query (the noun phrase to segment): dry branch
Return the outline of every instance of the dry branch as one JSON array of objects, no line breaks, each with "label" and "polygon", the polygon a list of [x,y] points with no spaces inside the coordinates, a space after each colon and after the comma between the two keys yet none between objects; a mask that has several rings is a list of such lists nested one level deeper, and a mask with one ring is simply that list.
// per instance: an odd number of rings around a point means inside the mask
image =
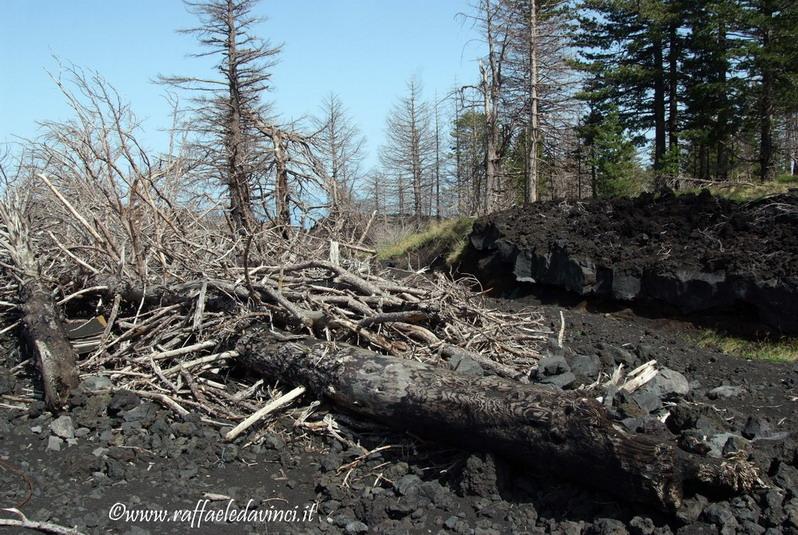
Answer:
[{"label": "dry branch", "polygon": [[0,518],[0,526],[14,527],[14,528],[38,531],[44,533],[48,533],[56,535],[83,535],[83,532],[73,528],[66,527],[50,522],[29,520],[21,511],[15,508],[7,508],[2,510],[16,515],[19,519]]},{"label": "dry branch", "polygon": [[232,441],[253,425],[281,407],[289,403],[306,392],[306,388],[301,386],[295,388],[289,392],[271,401],[253,414],[227,433],[224,438],[228,441]]},{"label": "dry branch", "polygon": [[[39,158],[26,175],[33,178],[17,187],[32,194],[30,229],[40,260],[40,280],[47,283],[40,295],[58,294],[63,300],[46,313],[54,317],[63,310],[73,321],[102,315],[108,321],[93,353],[79,363],[81,374],[99,374],[112,378],[114,390],[127,389],[158,402],[181,415],[197,411],[203,419],[224,426],[243,421],[270,400],[266,389],[227,372],[236,362],[235,341],[251,323],[264,321],[279,328],[342,343],[355,344],[399,358],[445,367],[448,358],[467,357],[479,363],[488,373],[524,380],[538,359],[538,345],[550,335],[535,310],[510,315],[491,309],[481,297],[471,294],[471,281],[458,282],[442,276],[416,275],[400,280],[361,259],[374,253],[359,239],[334,232],[319,234],[299,226],[286,241],[280,228],[255,225],[247,235],[232,234],[218,200],[196,194],[196,174],[191,162],[169,154],[154,168],[148,155],[133,150],[135,123],[132,119],[98,126],[56,122],[49,125],[50,143],[35,146]],[[24,287],[19,267],[9,258],[3,259],[5,286],[0,285],[0,300],[14,303]],[[82,79],[81,93],[98,96],[100,105],[116,117],[115,102],[104,102]],[[5,329],[14,328],[22,309],[4,310]],[[328,262],[330,240],[340,243],[337,262]]]}]

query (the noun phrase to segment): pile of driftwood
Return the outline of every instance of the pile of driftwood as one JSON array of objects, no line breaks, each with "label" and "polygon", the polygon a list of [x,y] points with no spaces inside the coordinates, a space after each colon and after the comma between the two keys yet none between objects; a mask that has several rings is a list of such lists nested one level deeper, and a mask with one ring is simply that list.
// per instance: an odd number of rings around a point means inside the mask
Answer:
[{"label": "pile of driftwood", "polygon": [[[338,243],[297,227],[286,241],[285,230],[265,227],[249,233],[232,232],[221,208],[209,201],[187,206],[158,187],[157,177],[139,177],[124,190],[97,187],[97,181],[58,180],[40,173],[10,193],[0,207],[0,249],[4,280],[1,291],[5,331],[18,330],[40,372],[45,400],[52,410],[60,409],[83,375],[107,375],[115,385],[166,405],[179,414],[200,413],[207,422],[233,427],[226,439],[233,440],[274,409],[306,393],[401,430],[412,430],[478,449],[492,449],[533,465],[544,455],[548,464],[566,474],[594,473],[593,484],[671,509],[680,503],[685,482],[697,482],[724,490],[749,490],[756,481],[755,472],[747,463],[711,460],[680,452],[674,442],[629,434],[613,423],[601,405],[584,393],[564,393],[528,383],[542,341],[551,335],[535,311],[510,314],[491,309],[469,284],[438,275],[406,274],[390,276],[375,270],[361,244]],[[487,371],[488,377],[471,378],[449,370],[450,359],[473,361]],[[296,388],[280,396],[271,387],[279,382]],[[235,368],[249,370],[249,382],[243,374],[228,375]]]}]

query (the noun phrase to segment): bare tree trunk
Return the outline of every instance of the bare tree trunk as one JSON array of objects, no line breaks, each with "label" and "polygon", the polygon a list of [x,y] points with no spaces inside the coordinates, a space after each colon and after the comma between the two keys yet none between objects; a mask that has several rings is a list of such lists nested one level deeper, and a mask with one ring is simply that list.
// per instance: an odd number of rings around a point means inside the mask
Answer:
[{"label": "bare tree trunk", "polygon": [[538,201],[538,157],[539,131],[538,70],[537,29],[537,0],[530,0],[528,49],[530,70],[529,75],[529,99],[530,113],[527,140],[528,138],[527,171],[525,194],[525,204]]},{"label": "bare tree trunk", "polygon": [[665,178],[663,175],[663,167],[666,148],[665,94],[665,79],[663,65],[663,47],[661,35],[657,32],[654,37],[653,50],[653,57],[655,73],[654,84],[654,116],[655,122],[654,159],[655,181],[657,190],[662,190],[665,186]]},{"label": "bare tree trunk", "polygon": [[681,504],[684,485],[695,483],[726,491],[748,491],[757,480],[755,470],[749,463],[704,458],[679,450],[673,438],[628,433],[615,426],[602,405],[581,393],[568,393],[538,385],[521,383],[497,377],[470,377],[415,361],[380,355],[357,347],[305,337],[286,343],[264,326],[250,329],[237,344],[240,362],[249,369],[270,379],[304,386],[317,395],[328,399],[343,409],[363,415],[395,428],[437,438],[463,448],[492,450],[514,460],[539,468],[544,465],[559,475],[584,480],[587,473],[592,485],[633,501],[648,503],[671,510]]},{"label": "bare tree trunk", "polygon": [[677,26],[675,22],[670,24],[669,29],[669,41],[668,72],[669,77],[668,100],[668,149],[673,154],[677,153],[679,144],[678,133],[678,59],[680,54],[677,30]]},{"label": "bare tree trunk", "polygon": [[591,152],[591,194],[594,199],[598,198],[598,186],[597,167],[595,163],[596,159],[596,155],[595,144],[591,144],[590,148]]},{"label": "bare tree trunk", "polygon": [[405,205],[405,186],[403,178],[401,172],[398,177],[397,183],[398,193],[398,210],[400,217],[406,214]]},{"label": "bare tree trunk", "polygon": [[480,62],[480,68],[482,77],[481,86],[485,118],[486,132],[485,168],[486,172],[486,195],[484,207],[484,212],[493,213],[501,208],[501,164],[499,150],[500,139],[498,111],[503,83],[502,70],[506,51],[507,41],[506,37],[502,42],[497,42],[498,31],[494,23],[495,12],[492,0],[484,0],[486,38],[488,47],[487,66]]},{"label": "bare tree trunk", "polygon": [[0,214],[4,228],[0,233],[0,242],[10,257],[16,269],[15,273],[19,281],[19,295],[23,314],[22,337],[34,359],[41,375],[46,406],[53,411],[60,410],[66,402],[70,391],[78,386],[77,354],[68,340],[64,330],[61,316],[53,301],[51,289],[44,284],[32,245],[30,233],[21,203],[17,201],[12,203],[6,202],[0,203]]},{"label": "bare tree trunk", "polygon": [[485,155],[486,177],[486,189],[483,209],[483,213],[492,213],[499,208],[499,166],[498,145],[499,141],[497,113],[495,107],[496,101],[494,94],[493,83],[488,81],[487,71],[482,67],[482,82],[486,131],[486,150]]},{"label": "bare tree trunk", "polygon": [[412,182],[414,206],[414,214],[417,224],[420,224],[422,213],[422,172],[420,158],[420,142],[417,122],[415,97],[411,101],[410,117],[411,117],[411,133],[412,138],[411,145],[411,156]]},{"label": "bare tree trunk", "polygon": [[705,141],[700,142],[699,157],[700,162],[698,178],[702,180],[709,180],[709,152]]},{"label": "bare tree trunk", "polygon": [[226,169],[229,193],[231,204],[231,216],[237,231],[251,231],[255,219],[252,211],[250,186],[247,172],[244,167],[245,138],[242,127],[242,100],[238,74],[239,56],[237,48],[237,34],[233,0],[227,0],[227,23],[229,30],[227,42],[228,80],[229,102],[229,118],[226,139],[228,164]]},{"label": "bare tree trunk", "polygon": [[285,138],[282,133],[278,129],[274,129],[273,145],[274,149],[276,176],[276,187],[275,191],[276,207],[276,222],[281,228],[284,236],[289,235],[291,221],[289,199],[290,201],[288,182],[287,157],[285,143]]},{"label": "bare tree trunk", "polygon": [[457,199],[456,203],[458,215],[464,215],[465,209],[463,202],[465,182],[463,175],[462,165],[461,146],[460,119],[460,99],[462,96],[462,91],[459,91],[459,98],[455,98],[455,131],[456,135],[454,140],[455,144],[454,148],[455,154],[456,195]]},{"label": "bare tree trunk", "polygon": [[485,157],[482,155],[477,155],[476,151],[479,144],[479,127],[477,123],[477,118],[476,114],[472,114],[472,124],[471,131],[472,133],[471,152],[469,159],[471,163],[470,167],[472,174],[471,180],[472,188],[472,204],[471,215],[475,215],[486,212],[483,206],[487,197],[487,193],[482,174],[478,172],[476,167],[473,163],[479,158]]},{"label": "bare tree trunk", "polygon": [[435,134],[436,138],[435,145],[435,154],[436,152],[435,161],[435,215],[436,219],[440,220],[442,215],[441,206],[441,198],[440,157],[440,139],[439,118],[436,106],[435,119]]},{"label": "bare tree trunk", "polygon": [[760,100],[760,150],[759,154],[760,172],[760,179],[763,183],[774,179],[773,151],[773,115],[774,111],[773,96],[773,86],[772,75],[766,68],[762,75],[762,94]]},{"label": "bare tree trunk", "polygon": [[234,233],[245,234],[252,231],[256,224],[252,195],[255,176],[264,170],[263,159],[258,157],[258,143],[252,128],[252,118],[268,115],[268,106],[260,98],[270,85],[271,69],[281,47],[272,47],[251,32],[259,18],[251,15],[255,2],[248,0],[199,0],[185,3],[188,11],[199,18],[199,25],[184,31],[195,36],[205,51],[193,56],[212,59],[217,77],[158,76],[161,82],[189,93],[192,129],[199,134],[192,144],[202,156],[196,160],[197,174],[213,178],[227,192],[231,223]]},{"label": "bare tree trunk", "polygon": [[337,128],[336,122],[338,117],[334,109],[331,109],[328,126],[328,135],[330,147],[330,162],[331,170],[330,182],[328,186],[330,207],[330,215],[333,219],[338,216],[340,208],[339,173],[338,149],[336,136]]}]

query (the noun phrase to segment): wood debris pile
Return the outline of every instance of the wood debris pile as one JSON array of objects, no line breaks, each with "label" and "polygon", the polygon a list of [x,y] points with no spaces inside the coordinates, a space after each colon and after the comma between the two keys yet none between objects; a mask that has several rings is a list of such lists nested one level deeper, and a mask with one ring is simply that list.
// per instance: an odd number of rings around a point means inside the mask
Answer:
[{"label": "wood debris pile", "polygon": [[[386,274],[370,262],[360,246],[334,245],[331,258],[329,240],[315,237],[313,232],[294,228],[287,242],[282,232],[267,226],[236,238],[217,202],[182,204],[159,187],[158,177],[139,178],[125,190],[101,187],[90,181],[62,180],[39,173],[22,187],[9,192],[0,212],[3,283],[0,292],[6,333],[18,328],[33,345],[52,343],[52,338],[36,341],[42,333],[29,332],[32,325],[23,316],[32,283],[49,291],[61,317],[51,318],[76,349],[79,374],[108,375],[116,388],[125,388],[169,406],[178,413],[199,412],[208,420],[228,424],[239,422],[260,408],[271,392],[237,372],[235,342],[249,324],[263,322],[294,333],[353,344],[385,354],[446,367],[448,359],[470,358],[491,374],[524,381],[537,360],[539,344],[549,335],[535,311],[512,314],[492,310],[472,289],[474,280],[454,281],[442,274]],[[36,257],[33,267],[18,265],[22,248]],[[64,402],[55,392],[47,396],[52,406]],[[75,385],[55,383],[52,389],[64,391]]]}]

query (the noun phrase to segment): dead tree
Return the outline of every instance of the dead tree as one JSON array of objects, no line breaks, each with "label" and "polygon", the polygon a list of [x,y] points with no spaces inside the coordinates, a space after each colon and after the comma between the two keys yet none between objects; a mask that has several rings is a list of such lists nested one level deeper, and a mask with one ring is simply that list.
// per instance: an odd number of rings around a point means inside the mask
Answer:
[{"label": "dead tree", "polygon": [[413,214],[418,221],[425,213],[425,194],[432,182],[431,171],[434,161],[434,141],[429,107],[422,99],[420,84],[412,78],[408,83],[408,92],[393,108],[386,122],[387,141],[380,151],[380,159],[385,175],[393,177],[396,182],[397,194],[400,214],[404,212],[405,205],[406,185],[409,181],[411,195],[413,200]]},{"label": "dead tree", "polygon": [[292,206],[291,184],[296,185],[298,190],[307,182],[312,182],[324,186],[332,181],[323,164],[313,151],[311,138],[300,133],[290,126],[281,126],[269,123],[259,117],[251,117],[255,129],[270,142],[275,184],[274,192],[275,206],[275,217],[274,222],[285,238],[289,237],[292,220],[291,216]]},{"label": "dead tree", "polygon": [[[504,68],[504,81],[502,85],[503,123],[513,130],[514,144],[524,149],[524,167],[518,170],[519,178],[523,173],[523,193],[524,203],[537,201],[544,181],[552,192],[554,178],[566,179],[572,160],[562,142],[575,127],[574,122],[577,112],[578,101],[575,97],[576,86],[568,43],[564,36],[568,34],[568,20],[562,9],[563,0],[497,0],[501,7],[497,14],[502,26],[507,28],[508,50]],[[563,183],[564,190],[573,189]],[[505,169],[505,175],[512,171]],[[575,175],[571,182],[577,182]]]},{"label": "dead tree", "polygon": [[0,204],[0,219],[3,227],[0,231],[0,246],[11,261],[6,268],[11,276],[17,280],[19,301],[22,314],[22,337],[34,359],[41,375],[46,404],[50,410],[60,410],[66,402],[71,390],[78,386],[78,375],[76,366],[77,356],[65,333],[59,312],[52,298],[52,289],[44,282],[31,240],[30,230],[25,213],[24,203],[17,197],[10,197]]},{"label": "dead tree", "polygon": [[197,36],[200,45],[210,50],[194,55],[198,57],[212,56],[220,58],[216,67],[222,76],[218,79],[187,77],[160,77],[164,83],[193,92],[193,113],[191,128],[197,136],[198,153],[210,156],[209,171],[227,188],[232,222],[237,232],[251,232],[256,220],[252,204],[252,192],[258,171],[262,170],[263,162],[259,155],[258,142],[250,117],[268,117],[268,108],[261,99],[268,88],[270,69],[281,49],[251,35],[252,26],[260,20],[251,14],[257,0],[204,0],[199,2],[187,2],[191,12],[199,17],[201,23],[199,27],[181,31]]},{"label": "dead tree", "polygon": [[746,462],[713,459],[683,452],[670,437],[629,433],[614,424],[601,404],[581,393],[567,393],[541,385],[525,384],[497,377],[470,377],[415,361],[381,355],[354,346],[307,337],[287,337],[274,334],[266,326],[251,328],[240,340],[237,347],[240,362],[255,373],[304,387],[319,397],[327,399],[341,408],[376,420],[391,427],[433,437],[461,447],[495,451],[521,463],[539,467],[544,464],[559,474],[583,480],[586,473],[591,474],[590,481],[596,487],[622,496],[628,500],[652,504],[670,510],[677,508],[682,500],[685,486],[694,484],[728,492],[750,491],[758,479],[755,469]]},{"label": "dead tree", "polygon": [[527,158],[524,202],[527,204],[538,200],[538,162],[539,140],[539,122],[538,79],[538,27],[537,0],[529,0],[528,54],[529,67],[528,80],[528,96],[530,110],[527,131],[528,149]]},{"label": "dead tree", "polygon": [[484,115],[486,131],[486,151],[485,155],[486,177],[486,193],[484,210],[487,214],[500,210],[503,185],[501,171],[502,149],[500,115],[500,109],[504,78],[503,71],[508,50],[509,41],[506,27],[499,17],[499,5],[491,0],[482,0],[480,7],[482,23],[488,50],[484,63],[480,62],[481,83],[480,88],[483,98]]},{"label": "dead tree", "polygon": [[287,233],[291,223],[290,210],[289,203],[290,199],[288,173],[287,158],[287,138],[286,133],[276,128],[272,128],[268,130],[273,144],[273,150],[275,166],[275,188],[274,192],[277,224],[283,229],[283,233],[287,238]]},{"label": "dead tree", "polygon": [[363,152],[365,139],[351,119],[338,96],[331,94],[322,101],[321,115],[313,119],[313,125],[317,132],[313,137],[313,146],[319,159],[322,163],[329,181],[324,185],[328,198],[329,211],[331,216],[338,214],[352,201],[354,185],[361,179],[360,165],[364,156]]}]

